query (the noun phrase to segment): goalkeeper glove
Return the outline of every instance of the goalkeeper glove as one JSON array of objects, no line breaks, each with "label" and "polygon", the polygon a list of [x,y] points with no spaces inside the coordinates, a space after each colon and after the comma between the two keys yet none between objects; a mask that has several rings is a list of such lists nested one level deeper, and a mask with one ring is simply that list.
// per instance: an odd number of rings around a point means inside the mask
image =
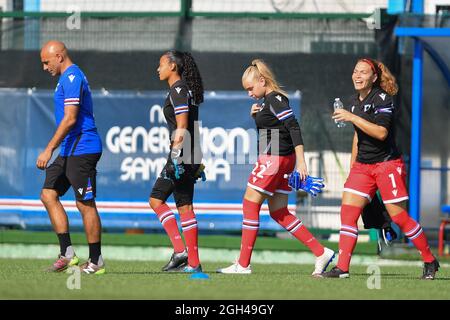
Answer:
[{"label": "goalkeeper glove", "polygon": [[204,170],[205,170],[205,166],[204,164],[200,164],[199,167],[194,176],[194,182],[195,184],[197,180],[201,178],[201,179],[203,182],[206,181],[206,176]]},{"label": "goalkeeper glove", "polygon": [[170,155],[173,166],[173,174],[176,180],[180,179],[180,175],[184,173],[185,172],[184,168],[183,163],[179,163],[179,159],[181,154],[181,149],[175,148],[173,148]]},{"label": "goalkeeper glove", "polygon": [[323,183],[323,178],[320,178],[308,176],[303,180],[301,180],[299,172],[295,171],[288,176],[288,185],[296,190],[300,189],[314,196],[317,196],[317,194],[322,192],[322,187],[323,189],[325,185]]}]

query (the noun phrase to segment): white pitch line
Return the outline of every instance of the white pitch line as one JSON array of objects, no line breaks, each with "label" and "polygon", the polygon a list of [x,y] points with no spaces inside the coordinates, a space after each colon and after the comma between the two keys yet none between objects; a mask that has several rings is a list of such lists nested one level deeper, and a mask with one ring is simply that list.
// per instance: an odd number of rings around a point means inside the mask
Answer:
[{"label": "white pitch line", "polygon": [[[106,260],[133,261],[166,261],[173,252],[171,248],[164,247],[110,246],[102,246],[102,255]],[[0,244],[0,258],[51,259],[56,258],[59,251],[59,245],[36,245],[14,244]],[[294,252],[261,250],[255,250],[252,255],[252,263],[267,264],[307,264],[314,265],[315,257],[310,252]],[[366,265],[393,266],[415,266],[419,267],[424,264],[419,260],[413,261],[382,259],[376,256],[362,255],[354,255],[352,258],[352,265]],[[200,248],[199,253],[202,262],[219,262],[232,263],[239,255],[239,250],[222,249]],[[79,246],[75,247],[76,253],[80,258],[87,259],[88,255],[88,250],[87,246]],[[450,267],[449,263],[441,263],[441,267]],[[338,262],[336,257],[333,263]]]}]

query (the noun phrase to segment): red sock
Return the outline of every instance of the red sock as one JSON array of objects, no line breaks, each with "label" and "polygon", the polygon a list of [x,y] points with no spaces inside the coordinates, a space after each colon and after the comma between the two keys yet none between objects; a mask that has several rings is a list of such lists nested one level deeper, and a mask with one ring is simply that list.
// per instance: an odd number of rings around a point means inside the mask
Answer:
[{"label": "red sock", "polygon": [[276,211],[270,213],[271,217],[278,223],[282,226],[311,250],[316,257],[321,256],[324,252],[324,247],[317,240],[308,230],[299,219],[292,214],[288,211],[287,206]]},{"label": "red sock", "polygon": [[255,203],[244,199],[243,202],[243,219],[242,230],[241,249],[240,253],[239,264],[243,267],[247,267],[250,263],[253,247],[255,243],[259,227],[259,212],[262,204]]},{"label": "red sock", "polygon": [[344,271],[348,271],[352,254],[356,245],[358,236],[358,230],[357,223],[358,219],[361,214],[363,209],[355,206],[347,205],[343,204],[341,207],[341,225],[339,241],[339,256],[337,266],[340,269]]},{"label": "red sock", "polygon": [[402,231],[415,246],[422,256],[423,261],[428,263],[433,261],[435,258],[432,253],[429,246],[427,239],[420,225],[415,220],[410,217],[406,211],[402,211],[401,213],[393,217],[392,218],[393,222],[399,226]]},{"label": "red sock", "polygon": [[182,229],[186,244],[188,255],[188,262],[189,266],[194,267],[194,268],[198,266],[200,262],[199,263],[198,246],[198,227],[197,222],[194,211],[189,211],[181,215],[181,219]]},{"label": "red sock", "polygon": [[164,203],[158,207],[154,209],[154,210],[163,226],[172,243],[175,252],[178,253],[184,251],[185,247],[178,228],[177,222],[173,213],[168,206]]}]

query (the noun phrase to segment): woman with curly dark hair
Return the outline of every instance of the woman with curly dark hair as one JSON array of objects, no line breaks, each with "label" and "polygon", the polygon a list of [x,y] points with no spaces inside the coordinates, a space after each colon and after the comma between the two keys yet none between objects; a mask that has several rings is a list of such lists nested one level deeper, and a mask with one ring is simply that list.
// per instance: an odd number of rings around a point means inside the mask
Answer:
[{"label": "woman with curly dark hair", "polygon": [[[167,162],[152,189],[149,202],[151,207],[157,215],[172,243],[174,251],[170,260],[161,270],[171,272],[202,272],[198,254],[198,230],[196,217],[193,208],[194,183],[199,176],[202,156],[200,148],[198,124],[199,106],[203,101],[203,86],[201,77],[195,61],[190,53],[171,50],[162,55],[159,62],[158,73],[161,81],[167,81],[170,88],[163,109],[164,115],[167,122],[171,138],[170,143],[170,151]],[[182,240],[174,214],[166,203],[167,198],[173,194],[179,214],[186,245]]]}]

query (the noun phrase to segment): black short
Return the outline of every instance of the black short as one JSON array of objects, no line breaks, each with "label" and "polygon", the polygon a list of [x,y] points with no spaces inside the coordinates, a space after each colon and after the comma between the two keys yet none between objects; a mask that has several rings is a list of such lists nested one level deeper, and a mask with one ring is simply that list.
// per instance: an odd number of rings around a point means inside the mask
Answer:
[{"label": "black short", "polygon": [[[193,203],[194,188],[195,180],[193,177],[199,166],[200,165],[183,165],[186,171],[179,177],[181,178],[177,180],[166,177],[161,173],[155,183],[151,192],[150,197],[166,202],[170,195],[173,193],[174,198],[177,208],[185,205],[189,205]],[[167,162],[165,168],[170,164]]]},{"label": "black short", "polygon": [[52,189],[58,192],[59,196],[63,196],[72,185],[75,194],[76,200],[81,201],[93,200],[96,195],[96,166],[101,156],[101,152],[97,154],[87,154],[75,156],[67,156],[69,157],[58,156],[55,160],[46,170],[46,176],[43,189]]}]

